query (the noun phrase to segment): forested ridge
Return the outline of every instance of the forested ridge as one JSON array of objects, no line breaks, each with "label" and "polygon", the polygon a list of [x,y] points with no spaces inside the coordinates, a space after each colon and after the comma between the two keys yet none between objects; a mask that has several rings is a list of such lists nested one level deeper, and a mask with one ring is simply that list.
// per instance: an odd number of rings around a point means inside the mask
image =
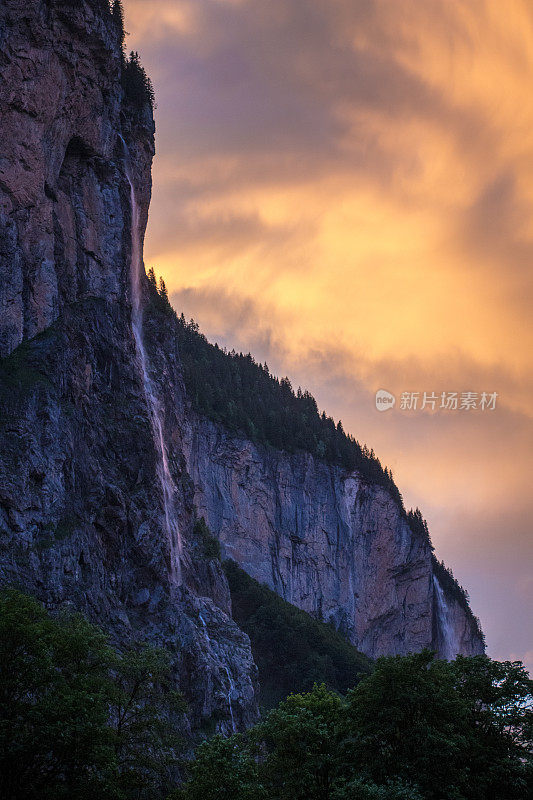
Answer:
[{"label": "forested ridge", "polygon": [[[267,364],[258,363],[251,355],[229,351],[209,342],[194,320],[187,321],[183,313],[178,316],[170,304],[164,280],[157,282],[153,269],[147,272],[151,289],[151,313],[160,313],[174,320],[186,391],[196,411],[238,435],[242,435],[256,443],[290,453],[307,452],[316,458],[351,471],[357,471],[369,482],[384,487],[398,503],[413,534],[425,540],[433,548],[427,524],[420,510],[405,510],[402,496],[394,481],[392,473],[366,445],[362,445],[351,435],[344,431],[341,421],[336,422],[324,412],[320,413],[315,399],[308,391],[294,390],[288,378],[279,379],[270,372]],[[470,609],[466,590],[459,584],[450,569],[433,557],[433,561],[440,583],[445,585],[482,634],[479,622]]]},{"label": "forested ridge", "polygon": [[[166,288],[163,280],[157,285],[153,270],[149,270],[148,276],[152,289],[152,309],[174,317],[185,384],[189,398],[197,411],[212,420],[222,424],[231,432],[242,434],[257,443],[290,453],[307,452],[322,461],[360,472],[364,478],[387,489],[404,510],[403,500],[389,469],[383,466],[373,450],[361,444],[351,435],[345,432],[341,421],[336,422],[324,412],[320,413],[315,399],[308,391],[298,388],[295,392],[288,377],[279,379],[270,372],[268,365],[257,362],[252,355],[229,351],[209,342],[194,320],[187,321],[183,314],[177,315],[169,302]],[[427,527],[415,531],[427,536]]]},{"label": "forested ridge", "polygon": [[187,322],[182,314],[178,319],[178,333],[185,383],[190,397],[197,411],[215,421],[224,424],[230,431],[243,434],[255,442],[290,453],[307,452],[318,459],[361,473],[368,481],[382,486],[387,489],[403,508],[402,498],[389,469],[382,466],[374,452],[345,432],[341,421],[336,422],[324,412],[320,413],[315,399],[308,391],[294,390],[288,378],[279,379],[270,373],[268,365],[256,362],[252,355],[227,351],[209,343],[194,321]]}]

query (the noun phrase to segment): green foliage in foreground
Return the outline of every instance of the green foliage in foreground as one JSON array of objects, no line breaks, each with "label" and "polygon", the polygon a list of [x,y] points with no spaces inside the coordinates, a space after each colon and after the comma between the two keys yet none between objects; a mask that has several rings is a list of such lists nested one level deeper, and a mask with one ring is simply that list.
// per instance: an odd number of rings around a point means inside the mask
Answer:
[{"label": "green foliage in foreground", "polygon": [[372,674],[364,678],[344,699],[317,684],[310,693],[290,696],[249,732],[226,740],[216,737],[200,746],[187,783],[172,796],[177,800],[387,800],[526,800],[533,797],[533,737],[532,698],[533,684],[520,663],[497,663],[486,657],[460,658],[451,663],[433,660],[433,655],[427,651],[415,655],[379,659]]},{"label": "green foliage in foreground", "polygon": [[172,690],[169,656],[164,650],[145,646],[119,653],[111,647],[105,635],[79,615],[68,611],[54,618],[34,599],[12,590],[0,593],[0,796],[10,800],[82,800],[103,797],[119,800],[163,797],[173,780],[178,740],[172,720],[178,720],[185,707],[181,696]]},{"label": "green foliage in foreground", "polygon": [[258,583],[232,561],[225,561],[224,567],[231,591],[233,617],[241,629],[249,635],[255,662],[258,666],[260,689],[260,702],[263,707],[271,708],[292,692],[309,691],[315,683],[324,683],[328,688],[344,694],[358,683],[362,675],[371,670],[371,661],[351,645],[330,625],[316,620],[305,612],[293,606],[267,587]]},{"label": "green foliage in foreground", "polygon": [[187,763],[187,781],[176,787],[177,757],[184,748],[176,732],[185,704],[174,688],[167,652],[143,646],[118,654],[102,632],[77,613],[50,616],[38,602],[11,589],[0,593],[0,796],[9,800],[230,800],[527,800],[533,798],[533,684],[520,662],[495,662],[484,656],[457,659],[451,663],[434,660],[432,653],[379,659],[374,669],[344,696],[316,684],[310,692],[290,695],[248,732],[225,739],[217,735],[198,746],[195,760]]}]

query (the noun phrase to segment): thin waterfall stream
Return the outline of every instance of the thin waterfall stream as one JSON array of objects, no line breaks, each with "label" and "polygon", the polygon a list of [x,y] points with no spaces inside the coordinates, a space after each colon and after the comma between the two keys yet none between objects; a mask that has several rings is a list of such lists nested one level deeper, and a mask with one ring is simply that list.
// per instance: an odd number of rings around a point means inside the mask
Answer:
[{"label": "thin waterfall stream", "polygon": [[207,642],[210,644],[210,638],[208,632],[206,623],[201,613],[199,613],[199,619],[202,625],[205,637]]},{"label": "thin waterfall stream", "polygon": [[236,727],[234,717],[232,699],[233,701],[233,694],[235,689],[235,685],[230,672],[227,666],[224,667],[228,679],[229,685],[229,689],[227,697],[230,712],[232,731],[234,734],[236,731]]},{"label": "thin waterfall stream", "polygon": [[451,610],[447,604],[443,590],[435,574],[433,578],[440,639],[443,659],[453,660],[457,655]]},{"label": "thin waterfall stream", "polygon": [[181,583],[181,538],[176,518],[174,503],[175,486],[170,471],[164,437],[160,404],[149,373],[148,362],[143,335],[143,311],[141,299],[141,279],[144,269],[142,255],[140,212],[135,193],[129,152],[124,139],[120,137],[124,148],[125,156],[125,172],[130,188],[131,212],[131,267],[130,271],[132,304],[132,326],[143,383],[143,387],[149,413],[154,442],[158,458],[157,471],[162,490],[165,526],[170,552],[170,571],[171,585],[175,587]]}]

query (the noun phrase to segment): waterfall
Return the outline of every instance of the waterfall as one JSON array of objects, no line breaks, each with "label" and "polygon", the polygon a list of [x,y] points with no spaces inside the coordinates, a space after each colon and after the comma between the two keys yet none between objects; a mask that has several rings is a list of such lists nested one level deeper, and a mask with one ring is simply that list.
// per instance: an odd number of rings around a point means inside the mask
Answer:
[{"label": "waterfall", "polygon": [[141,278],[144,272],[140,219],[140,210],[136,199],[129,152],[124,140],[120,135],[125,154],[125,172],[130,188],[131,212],[131,267],[130,271],[132,306],[132,326],[138,359],[143,381],[143,387],[148,409],[155,447],[158,458],[157,471],[162,490],[164,511],[165,530],[169,544],[171,562],[170,567],[171,586],[175,587],[181,583],[181,537],[175,516],[174,501],[175,488],[170,471],[164,439],[161,409],[149,373],[147,356],[143,336],[143,311],[141,299]]},{"label": "waterfall", "polygon": [[235,685],[232,678],[227,665],[224,668],[228,678],[229,685],[229,689],[227,697],[230,712],[232,728],[232,732],[235,733],[236,729],[234,718],[232,702],[232,696],[235,689]]},{"label": "waterfall", "polygon": [[199,611],[199,618],[203,628],[205,637],[207,642],[210,643],[210,638],[207,630],[207,626],[205,621],[201,613]]},{"label": "waterfall", "polygon": [[436,575],[433,575],[434,595],[436,604],[437,626],[438,630],[437,637],[437,643],[440,656],[445,659],[452,660],[457,656],[457,648],[453,623],[453,614],[446,600],[445,595]]}]

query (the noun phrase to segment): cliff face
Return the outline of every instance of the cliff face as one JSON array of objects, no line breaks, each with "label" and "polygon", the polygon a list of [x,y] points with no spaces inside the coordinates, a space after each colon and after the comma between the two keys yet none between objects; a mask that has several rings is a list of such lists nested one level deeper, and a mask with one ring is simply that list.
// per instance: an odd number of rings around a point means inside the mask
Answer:
[{"label": "cliff face", "polygon": [[194,481],[196,506],[223,544],[225,553],[253,577],[269,586],[287,600],[319,618],[333,622],[359,650],[372,657],[387,654],[401,654],[431,646],[443,657],[452,658],[459,652],[468,655],[483,653],[483,644],[476,626],[458,602],[442,589],[434,572],[429,541],[413,534],[397,503],[380,487],[366,483],[358,474],[316,461],[308,454],[289,455],[259,447],[244,439],[232,437],[219,426],[193,415],[187,430],[185,448],[188,469]]},{"label": "cliff face", "polygon": [[228,585],[218,562],[204,557],[193,531],[195,516],[203,514],[228,555],[291,602],[334,623],[367,654],[399,653],[433,644],[443,654],[480,652],[481,645],[465,612],[436,581],[428,543],[412,534],[394,501],[383,490],[307,456],[268,452],[195,416],[185,396],[172,320],[154,309],[144,270],[132,279],[140,262],[151,188],[150,168],[154,150],[154,124],[149,106],[134,108],[125,103],[120,83],[121,63],[119,36],[105,0],[8,0],[0,9],[0,141],[0,394],[0,583],[20,585],[44,600],[51,609],[72,603],[109,630],[119,643],[144,638],[173,651],[176,679],[190,705],[189,723],[229,731],[248,724],[256,717],[255,670],[248,638],[232,621]]},{"label": "cliff face", "polygon": [[[231,619],[228,587],[218,562],[204,560],[191,543],[186,549],[183,586],[171,581],[171,549],[165,518],[165,497],[161,480],[161,452],[155,434],[152,402],[159,401],[156,387],[149,396],[132,327],[132,244],[141,247],[150,197],[154,126],[150,108],[133,109],[124,104],[120,80],[121,56],[118,32],[105,2],[82,2],[10,0],[1,9],[0,95],[2,156],[0,160],[0,386],[0,581],[29,589],[53,608],[72,603],[108,629],[119,643],[144,638],[169,648],[175,655],[176,678],[190,705],[190,723],[230,731],[255,719],[254,681],[255,671],[248,640]],[[168,457],[174,523],[185,539],[195,519],[192,498],[178,449]],[[173,394],[181,391],[178,356],[172,340],[150,347],[158,370]],[[163,439],[180,425],[171,403],[159,416]],[[126,161],[129,165],[137,211],[134,227]],[[144,304],[147,283],[143,271],[137,289]],[[147,372],[154,367],[148,354]]]},{"label": "cliff face", "polygon": [[[58,317],[67,302],[89,296],[118,298],[124,291],[125,267],[122,245],[124,223],[120,199],[120,179],[111,164],[119,124],[120,102],[120,57],[116,31],[92,3],[42,3],[11,0],[2,6],[0,25],[2,40],[1,56],[2,156],[0,167],[2,226],[1,250],[3,265],[1,287],[2,329],[0,339],[0,356],[9,353],[22,341],[45,329]],[[149,183],[144,194],[149,196]]]}]

